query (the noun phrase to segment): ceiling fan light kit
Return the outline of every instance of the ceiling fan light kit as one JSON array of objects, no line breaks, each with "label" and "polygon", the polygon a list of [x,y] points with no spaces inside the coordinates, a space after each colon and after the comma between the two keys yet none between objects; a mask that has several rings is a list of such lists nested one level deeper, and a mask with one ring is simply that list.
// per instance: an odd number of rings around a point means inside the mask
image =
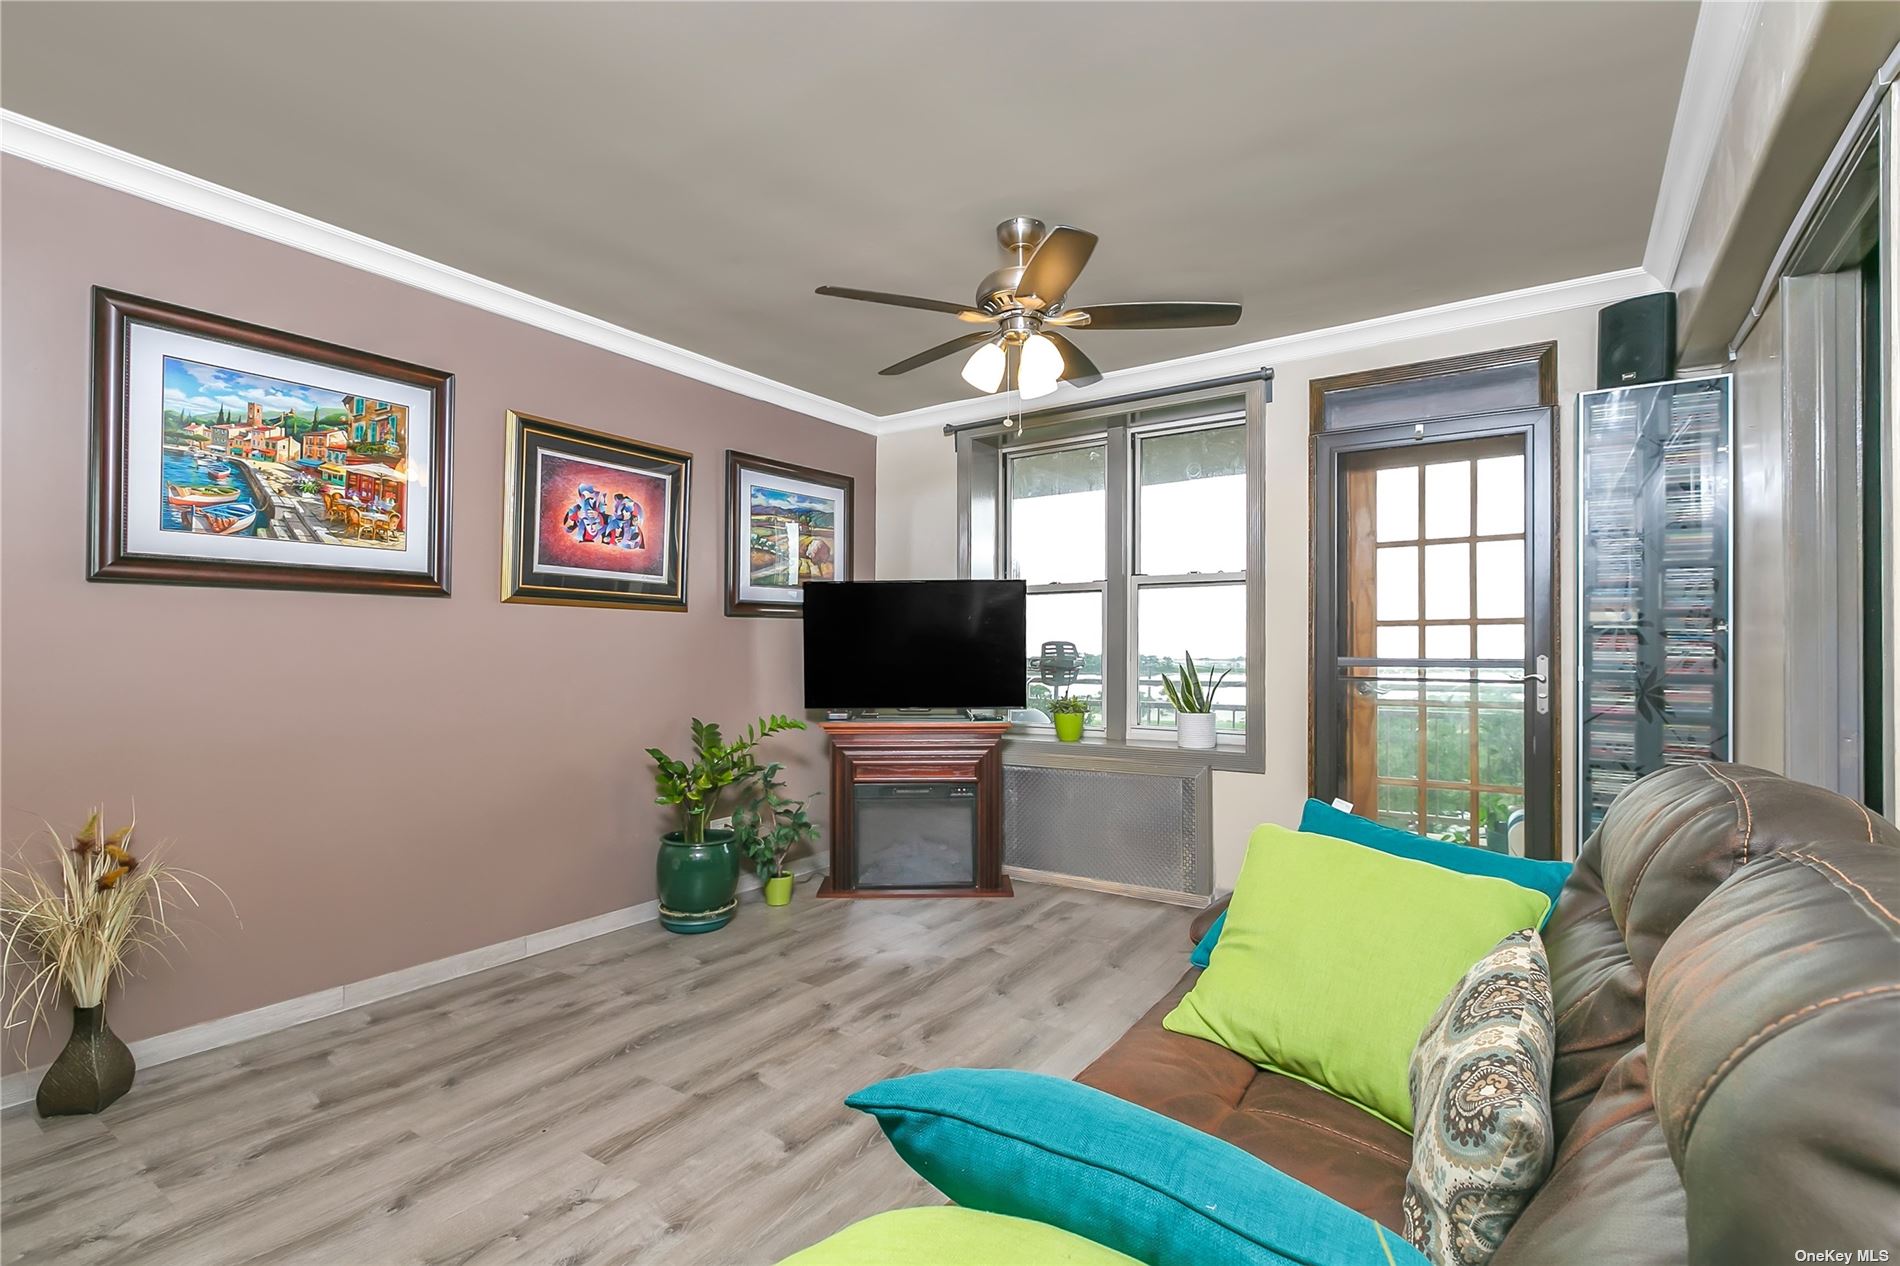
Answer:
[{"label": "ceiling fan light kit", "polygon": [[997,225],[997,239],[1011,260],[982,279],[972,304],[842,287],[820,286],[816,294],[948,314],[966,323],[993,327],[959,336],[880,370],[886,377],[902,374],[973,347],[960,375],[975,389],[991,394],[1013,390],[1024,400],[1046,397],[1063,381],[1080,388],[1101,380],[1101,370],[1059,329],[1178,329],[1233,325],[1242,313],[1239,303],[1199,302],[1149,302],[1067,307],[1067,293],[1086,265],[1098,241],[1096,235],[1067,225],[1047,228],[1041,220],[1019,215]]}]

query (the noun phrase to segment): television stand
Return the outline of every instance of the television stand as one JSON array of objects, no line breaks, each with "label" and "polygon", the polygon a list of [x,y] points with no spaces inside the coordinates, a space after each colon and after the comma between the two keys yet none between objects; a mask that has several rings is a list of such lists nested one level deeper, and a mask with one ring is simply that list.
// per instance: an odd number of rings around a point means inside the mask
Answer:
[{"label": "television stand", "polygon": [[1013,897],[1010,879],[1002,873],[1003,788],[1000,744],[1011,723],[920,717],[906,720],[827,721],[821,724],[831,743],[831,869],[816,895],[828,898]]}]

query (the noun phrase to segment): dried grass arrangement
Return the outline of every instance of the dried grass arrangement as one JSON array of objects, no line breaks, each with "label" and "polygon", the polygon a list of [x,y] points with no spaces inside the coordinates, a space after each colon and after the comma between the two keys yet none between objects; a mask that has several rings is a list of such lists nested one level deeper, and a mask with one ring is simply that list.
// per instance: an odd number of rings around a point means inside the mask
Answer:
[{"label": "dried grass arrangement", "polygon": [[22,1046],[59,1003],[62,986],[77,1008],[101,1008],[109,987],[135,974],[137,957],[148,952],[169,963],[163,947],[180,939],[173,925],[187,903],[194,908],[200,904],[194,885],[211,888],[230,902],[223,890],[203,875],[167,864],[162,858],[163,845],[143,859],[133,854],[135,821],[104,835],[104,808],[96,808],[69,845],[48,822],[46,830],[51,864],[18,864],[0,869],[0,964],[13,997],[0,1026],[9,1031],[25,1027]]}]

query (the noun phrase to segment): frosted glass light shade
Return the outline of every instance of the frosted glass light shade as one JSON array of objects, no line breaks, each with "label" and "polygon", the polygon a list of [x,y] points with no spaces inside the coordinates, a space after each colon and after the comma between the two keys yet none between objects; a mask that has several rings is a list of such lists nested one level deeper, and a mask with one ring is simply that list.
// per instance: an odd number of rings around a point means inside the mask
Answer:
[{"label": "frosted glass light shade", "polygon": [[1020,396],[1025,399],[1034,399],[1052,393],[1058,384],[1064,365],[1061,353],[1052,340],[1041,334],[1034,334],[1023,345],[1018,375]]},{"label": "frosted glass light shade", "polygon": [[967,361],[961,372],[962,378],[974,388],[987,393],[994,393],[1000,388],[1005,370],[1006,357],[1002,347],[993,341],[980,345]]}]

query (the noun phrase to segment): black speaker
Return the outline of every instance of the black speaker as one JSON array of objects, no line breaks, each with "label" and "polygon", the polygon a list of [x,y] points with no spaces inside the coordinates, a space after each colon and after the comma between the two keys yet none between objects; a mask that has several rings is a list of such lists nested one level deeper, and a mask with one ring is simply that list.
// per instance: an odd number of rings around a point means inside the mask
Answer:
[{"label": "black speaker", "polygon": [[1665,381],[1674,378],[1677,335],[1677,305],[1675,292],[1661,292],[1615,303],[1600,309],[1598,344],[1598,388],[1610,388]]}]

